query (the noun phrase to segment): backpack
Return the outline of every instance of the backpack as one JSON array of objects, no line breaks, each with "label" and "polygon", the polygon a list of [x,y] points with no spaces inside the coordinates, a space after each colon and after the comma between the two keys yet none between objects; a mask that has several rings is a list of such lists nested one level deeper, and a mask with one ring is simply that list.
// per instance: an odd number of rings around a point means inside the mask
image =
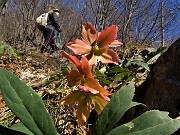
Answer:
[{"label": "backpack", "polygon": [[48,13],[45,13],[41,14],[39,17],[38,16],[36,20],[37,28],[42,31],[45,27],[47,24]]}]

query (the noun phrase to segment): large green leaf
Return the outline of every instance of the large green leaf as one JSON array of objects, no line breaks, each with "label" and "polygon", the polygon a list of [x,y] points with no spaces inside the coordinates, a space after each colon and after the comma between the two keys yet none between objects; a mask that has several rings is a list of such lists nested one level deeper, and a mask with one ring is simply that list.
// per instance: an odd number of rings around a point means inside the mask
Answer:
[{"label": "large green leaf", "polygon": [[156,110],[154,110],[145,113],[130,122],[123,125],[114,129],[107,134],[108,135],[120,135],[118,134],[127,135],[170,135],[180,128],[180,120],[175,120],[171,119],[168,115],[168,112],[164,112]]},{"label": "large green leaf", "polygon": [[103,135],[107,134],[120,119],[128,109],[136,105],[138,105],[138,103],[132,103],[132,101],[134,94],[134,89],[135,89],[133,84],[128,84],[130,85],[124,86],[113,95],[109,103],[108,103],[103,111],[97,120],[92,130],[92,135]]},{"label": "large green leaf", "polygon": [[13,125],[9,128],[14,130],[16,131],[19,131],[28,135],[35,135],[21,123],[18,123]]},{"label": "large green leaf", "polygon": [[3,97],[7,105],[12,111],[21,121],[31,132],[37,135],[46,135],[53,134],[53,135],[57,134],[55,127],[52,120],[45,107],[41,99],[35,92],[32,88],[25,85],[25,83],[12,73],[5,69],[0,69],[0,89],[2,92]]},{"label": "large green leaf", "polygon": [[0,126],[0,135],[26,135],[26,134],[21,132],[10,129],[1,125]]}]

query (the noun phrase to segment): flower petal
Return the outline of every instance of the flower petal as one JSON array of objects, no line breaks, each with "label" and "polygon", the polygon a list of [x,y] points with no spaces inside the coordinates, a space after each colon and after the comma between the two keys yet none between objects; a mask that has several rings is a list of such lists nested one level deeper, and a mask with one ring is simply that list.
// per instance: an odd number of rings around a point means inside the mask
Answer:
[{"label": "flower petal", "polygon": [[100,95],[106,100],[110,100],[109,99],[107,96],[111,95],[111,93],[102,87],[96,79],[92,78],[87,78],[85,81],[85,85],[95,90],[99,91]]},{"label": "flower petal", "polygon": [[79,71],[82,72],[82,64],[81,63],[76,57],[69,54],[64,51],[61,51],[63,57],[67,58],[74,66],[76,66]]},{"label": "flower petal", "polygon": [[107,50],[101,55],[97,57],[98,61],[101,61],[103,63],[112,63],[117,64],[119,62],[119,58],[117,54],[117,53],[112,50],[108,48],[109,49],[105,49]]},{"label": "flower petal", "polygon": [[88,99],[88,95],[87,97],[83,97],[85,98],[79,102],[77,108],[76,116],[80,125],[84,125],[88,118],[89,118],[90,114],[91,110],[92,112],[92,107],[91,102],[89,97]]},{"label": "flower petal", "polygon": [[82,28],[82,34],[81,32],[82,36],[82,40],[89,45],[91,45],[97,38],[97,37],[96,33],[97,35],[95,27],[89,22],[85,23],[83,23]]},{"label": "flower petal", "polygon": [[93,54],[89,54],[87,55],[86,56],[86,57],[89,61],[89,65],[96,65],[97,63],[97,57]]},{"label": "flower petal", "polygon": [[77,39],[73,42],[71,42],[67,43],[67,47],[72,50],[75,54],[79,55],[88,54],[91,50],[91,46],[86,44],[86,43],[81,40]]},{"label": "flower petal", "polygon": [[81,101],[86,95],[86,93],[82,91],[76,90],[74,91],[73,91],[69,94],[60,100],[59,102],[64,105],[72,105],[76,103],[77,102]]},{"label": "flower petal", "polygon": [[102,99],[102,97],[97,95],[96,97],[95,95],[92,99],[93,104],[94,102],[94,107],[98,114],[100,114],[103,110],[107,103],[108,103],[106,99],[105,101],[103,97]]},{"label": "flower petal", "polygon": [[81,63],[82,61],[82,68],[84,75],[85,78],[92,78],[93,76],[91,72],[91,68],[86,57],[82,56]]},{"label": "flower petal", "polygon": [[95,94],[99,93],[99,91],[90,87],[86,86],[83,86],[79,85],[79,88],[86,92],[91,92],[89,93]]},{"label": "flower petal", "polygon": [[76,86],[80,84],[81,82],[81,74],[76,70],[71,70],[70,72],[69,70],[67,77],[68,85],[71,86]]},{"label": "flower petal", "polygon": [[123,43],[118,41],[119,40],[115,40],[108,46],[111,47],[115,47],[123,45]]},{"label": "flower petal", "polygon": [[98,38],[97,43],[99,47],[100,48],[101,48],[105,47],[109,45],[115,40],[117,36],[118,28],[116,25],[112,25],[112,26],[107,28],[101,32]]}]

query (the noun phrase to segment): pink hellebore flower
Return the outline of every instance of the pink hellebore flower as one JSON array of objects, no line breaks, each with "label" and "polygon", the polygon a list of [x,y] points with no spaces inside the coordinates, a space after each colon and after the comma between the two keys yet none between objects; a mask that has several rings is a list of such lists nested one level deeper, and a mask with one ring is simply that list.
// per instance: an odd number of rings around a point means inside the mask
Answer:
[{"label": "pink hellebore flower", "polygon": [[76,57],[66,53],[67,52],[62,51],[62,56],[68,59],[78,70],[70,70],[67,76],[68,84],[71,86],[77,86],[82,90],[86,92],[89,92],[93,94],[100,94],[101,97],[108,101],[110,100],[108,96],[112,94],[111,93],[102,87],[96,79],[95,80],[91,72],[91,68],[88,62],[87,58],[82,56],[82,58],[80,62]]},{"label": "pink hellebore flower", "polygon": [[90,65],[96,64],[98,62],[96,61],[101,61],[103,63],[112,63],[116,64],[120,61],[119,60],[117,53],[110,49],[109,50],[109,46],[113,46],[114,47],[122,45],[122,43],[117,40],[115,40],[117,36],[118,28],[116,25],[112,25],[112,26],[105,29],[98,33],[97,32],[94,26],[89,22],[85,23],[83,23],[82,28],[82,40],[78,39],[77,39],[73,42],[69,42],[67,45],[67,47],[71,49],[75,54],[80,55],[84,55],[88,58]]}]

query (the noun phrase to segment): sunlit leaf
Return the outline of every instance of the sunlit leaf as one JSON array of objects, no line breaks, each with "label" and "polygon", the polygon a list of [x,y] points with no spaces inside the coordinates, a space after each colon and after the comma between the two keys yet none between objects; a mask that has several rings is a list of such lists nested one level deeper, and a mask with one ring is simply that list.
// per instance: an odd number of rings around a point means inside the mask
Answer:
[{"label": "sunlit leaf", "polygon": [[0,69],[0,88],[1,92],[6,104],[12,111],[21,121],[31,132],[35,134],[42,135],[57,134],[56,129],[52,120],[46,109],[42,100],[41,99],[31,87],[25,86],[27,85],[16,76],[12,73],[8,71],[5,69]]},{"label": "sunlit leaf", "polygon": [[131,85],[124,86],[119,90],[115,93],[113,95],[110,101],[106,106],[103,111],[100,115],[94,126],[92,130],[92,134],[95,135],[104,135],[111,131],[114,126],[120,119],[124,114],[131,106],[131,103],[134,95],[134,91],[135,89],[133,84],[129,84]]}]

